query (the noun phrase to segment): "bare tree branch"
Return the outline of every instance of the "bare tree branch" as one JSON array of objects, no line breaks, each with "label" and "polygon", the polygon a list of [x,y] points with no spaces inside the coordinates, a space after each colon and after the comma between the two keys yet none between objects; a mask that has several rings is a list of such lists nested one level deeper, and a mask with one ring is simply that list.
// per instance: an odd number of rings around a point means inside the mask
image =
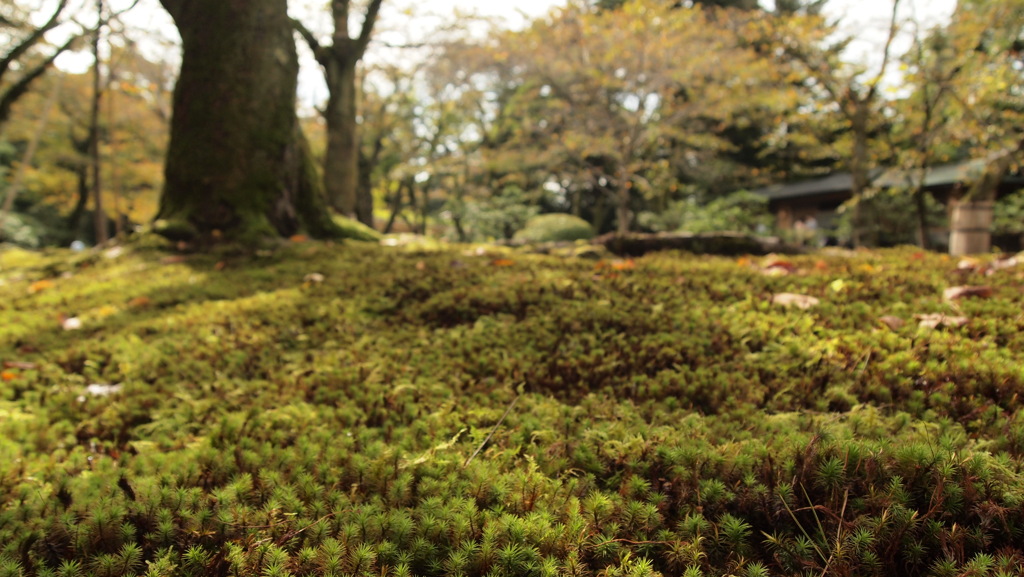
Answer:
[{"label": "bare tree branch", "polygon": [[77,35],[69,39],[44,61],[28,71],[0,95],[0,125],[4,124],[9,118],[13,104],[27,92],[33,82],[41,76],[51,67],[58,56],[70,48],[82,35]]},{"label": "bare tree branch", "polygon": [[310,48],[319,64],[322,66],[327,66],[326,60],[327,55],[325,50],[315,36],[300,20],[293,18],[292,21],[294,29],[298,32]]},{"label": "bare tree branch", "polygon": [[0,62],[0,79],[2,79],[4,74],[8,71],[14,62],[40,41],[42,40],[46,32],[51,30],[60,24],[59,18],[66,7],[68,2],[67,0],[61,0],[48,21],[40,27],[36,29],[26,38],[14,47]]},{"label": "bare tree branch", "polygon": [[367,47],[371,37],[372,31],[378,16],[382,4],[382,0],[372,0],[367,9],[360,34],[356,42],[355,48],[356,54],[356,59],[361,59]]},{"label": "bare tree branch", "polygon": [[881,81],[885,74],[892,56],[892,45],[899,31],[898,10],[900,4],[900,0],[893,0],[892,10],[888,35],[883,50],[883,57],[879,73],[873,82],[869,83],[869,89],[863,100],[870,101],[876,94]]}]

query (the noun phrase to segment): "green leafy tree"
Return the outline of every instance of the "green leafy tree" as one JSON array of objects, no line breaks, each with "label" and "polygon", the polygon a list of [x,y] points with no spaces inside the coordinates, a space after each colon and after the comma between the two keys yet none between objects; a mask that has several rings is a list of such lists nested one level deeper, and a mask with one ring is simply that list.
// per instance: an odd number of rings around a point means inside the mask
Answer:
[{"label": "green leafy tree", "polygon": [[871,186],[871,174],[879,163],[878,157],[881,144],[877,137],[883,133],[885,100],[882,93],[882,84],[894,59],[893,44],[900,30],[898,15],[900,0],[892,0],[890,20],[881,51],[881,60],[877,67],[849,64],[843,57],[851,38],[846,37],[836,38],[836,27],[828,25],[822,17],[814,14],[795,14],[783,19],[764,19],[758,29],[759,40],[774,47],[803,80],[804,87],[812,94],[819,112],[834,107],[838,112],[845,137],[835,143],[836,151],[852,178],[851,194],[852,240],[855,245],[862,245],[861,231],[862,225],[860,202]]},{"label": "green leafy tree", "polygon": [[[728,145],[712,127],[730,116],[742,105],[742,96],[727,85],[747,75],[754,54],[739,47],[729,29],[719,24],[712,11],[689,7],[675,8],[663,2],[638,0],[625,3],[615,12],[595,12],[575,3],[525,31],[503,35],[495,44],[496,58],[519,76],[512,83],[518,89],[517,97],[530,99],[509,138],[525,146],[527,139],[535,154],[563,171],[552,179],[566,198],[579,198],[585,191],[597,206],[591,222],[602,227],[601,206],[606,203],[614,210],[617,230],[624,232],[632,227],[634,206],[657,191],[672,188],[670,157],[696,167],[702,157],[714,157]],[[715,58],[679,58],[686,53],[715,54]]]}]

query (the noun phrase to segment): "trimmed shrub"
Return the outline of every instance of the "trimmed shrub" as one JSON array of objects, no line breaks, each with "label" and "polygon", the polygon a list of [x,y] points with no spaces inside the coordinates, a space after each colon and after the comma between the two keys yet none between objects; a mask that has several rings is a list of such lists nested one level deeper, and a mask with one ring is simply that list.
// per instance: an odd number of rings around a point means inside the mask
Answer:
[{"label": "trimmed shrub", "polygon": [[537,216],[529,220],[524,228],[515,234],[515,240],[530,242],[549,242],[587,240],[593,238],[595,234],[591,225],[581,218],[572,215],[560,213],[552,213]]}]

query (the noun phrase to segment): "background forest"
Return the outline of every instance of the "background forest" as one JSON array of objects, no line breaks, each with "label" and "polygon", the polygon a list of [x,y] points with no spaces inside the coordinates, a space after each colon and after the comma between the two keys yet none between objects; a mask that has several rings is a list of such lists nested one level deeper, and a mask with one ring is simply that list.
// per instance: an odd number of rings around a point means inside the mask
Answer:
[{"label": "background forest", "polygon": [[[301,121],[316,156],[330,158],[326,181],[330,205],[383,233],[412,232],[463,241],[510,239],[540,213],[566,213],[584,219],[596,232],[735,230],[777,234],[764,197],[747,192],[771,184],[843,172],[853,175],[854,193],[831,232],[849,242],[869,245],[926,242],[926,229],[944,224],[945,213],[913,177],[899,190],[873,188],[871,179],[887,168],[923,175],[929,167],[974,158],[986,158],[995,173],[1016,170],[1022,145],[1022,7],[1012,0],[961,1],[949,21],[939,21],[895,3],[875,29],[860,32],[875,39],[867,57],[848,49],[857,40],[821,0],[695,2],[572,0],[514,29],[457,14],[416,35],[416,10],[378,13],[382,3],[334,2],[335,12],[303,12],[295,39],[323,65],[332,98],[306,86],[300,100]],[[1,238],[27,246],[95,241],[98,225],[105,237],[151,221],[158,211],[178,58],[173,46],[125,22],[124,7],[4,0],[0,34],[11,41],[0,69]],[[344,105],[342,73],[330,77],[332,46],[365,42],[339,70],[351,70],[353,93]],[[1002,201],[995,231],[1019,234],[1022,199],[1018,194]],[[78,54],[74,61],[99,64],[79,74],[49,65],[60,52]],[[348,129],[358,146],[342,147]],[[343,120],[346,105],[355,123],[347,128]]]}]

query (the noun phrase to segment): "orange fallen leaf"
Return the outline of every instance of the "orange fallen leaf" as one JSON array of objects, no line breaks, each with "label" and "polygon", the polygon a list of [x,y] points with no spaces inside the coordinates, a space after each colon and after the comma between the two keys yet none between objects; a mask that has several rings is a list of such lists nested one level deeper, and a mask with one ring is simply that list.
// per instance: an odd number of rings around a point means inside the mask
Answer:
[{"label": "orange fallen leaf", "polygon": [[611,261],[610,266],[612,270],[620,271],[625,270],[631,270],[636,267],[634,259],[625,259],[623,260],[617,260]]},{"label": "orange fallen leaf", "polygon": [[994,293],[994,289],[989,286],[959,286],[946,289],[943,293],[943,298],[948,301],[969,297],[988,298],[992,297]]},{"label": "orange fallen leaf", "polygon": [[499,259],[495,259],[491,261],[491,266],[502,267],[509,267],[514,265],[515,261],[510,259],[500,258]]},{"label": "orange fallen leaf", "polygon": [[140,308],[145,307],[151,304],[151,299],[145,296],[141,296],[131,299],[128,303],[129,308]]},{"label": "orange fallen leaf", "polygon": [[737,265],[742,267],[746,267],[751,265],[752,263],[751,259],[748,257],[740,257],[736,262]]},{"label": "orange fallen leaf", "polygon": [[35,294],[44,290],[46,290],[55,286],[55,284],[53,281],[44,279],[34,282],[29,286],[28,290],[29,294]]},{"label": "orange fallen leaf", "polygon": [[15,372],[6,370],[0,373],[0,377],[3,381],[8,382],[12,381],[16,379],[18,375]]},{"label": "orange fallen leaf", "polygon": [[414,266],[417,271],[422,271],[426,270],[426,265],[424,261],[417,261]]},{"label": "orange fallen leaf", "polygon": [[182,263],[188,260],[188,257],[184,255],[173,255],[162,258],[160,262],[163,264],[175,264]]},{"label": "orange fallen leaf", "polygon": [[789,272],[793,272],[797,269],[796,265],[790,261],[779,258],[768,258],[762,266],[765,270],[776,268],[785,270]]},{"label": "orange fallen leaf", "polygon": [[825,261],[821,260],[817,260],[815,263],[814,268],[819,271],[824,271],[828,269],[828,265]]},{"label": "orange fallen leaf", "polygon": [[215,264],[214,269],[217,271],[221,271],[225,269],[227,265],[226,261],[219,261]]},{"label": "orange fallen leaf", "polygon": [[296,243],[303,243],[309,241],[309,237],[305,235],[300,234],[296,234],[289,238],[290,241]]}]

